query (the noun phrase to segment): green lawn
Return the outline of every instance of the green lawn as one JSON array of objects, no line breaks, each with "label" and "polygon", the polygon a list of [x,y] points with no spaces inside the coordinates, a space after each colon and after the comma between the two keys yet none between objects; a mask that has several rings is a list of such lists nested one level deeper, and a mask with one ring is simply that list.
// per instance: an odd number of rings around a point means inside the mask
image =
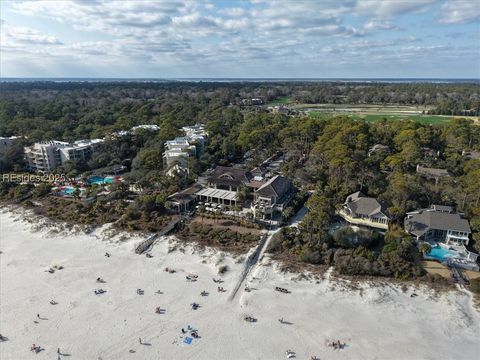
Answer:
[{"label": "green lawn", "polygon": [[453,117],[450,117],[431,115],[383,115],[371,114],[373,115],[366,115],[362,117],[367,121],[372,122],[381,120],[385,118],[388,120],[396,121],[401,120],[411,120],[423,124],[446,124],[453,120]]},{"label": "green lawn", "polygon": [[266,106],[273,106],[277,105],[286,104],[290,102],[290,98],[287,96],[283,97],[281,97],[271,101],[267,103],[266,102]]},{"label": "green lawn", "polygon": [[335,114],[322,112],[315,111],[311,111],[307,114],[311,117],[316,119],[325,120],[332,118],[332,116],[335,116]]},{"label": "green lawn", "polygon": [[356,120],[362,119],[368,122],[372,122],[379,121],[385,118],[390,121],[398,121],[411,120],[423,124],[446,124],[453,120],[453,117],[449,117],[432,115],[402,115],[380,114],[369,114],[363,115],[339,113],[328,113],[324,112],[310,111],[309,116],[319,119],[323,120],[327,120],[333,116],[339,116],[343,115]]}]

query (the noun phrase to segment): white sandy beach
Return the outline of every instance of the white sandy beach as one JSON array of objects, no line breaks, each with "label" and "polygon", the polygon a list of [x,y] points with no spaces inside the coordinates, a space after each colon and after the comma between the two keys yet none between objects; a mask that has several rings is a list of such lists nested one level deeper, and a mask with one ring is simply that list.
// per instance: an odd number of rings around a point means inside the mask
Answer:
[{"label": "white sandy beach", "polygon": [[[472,308],[470,295],[459,291],[437,296],[431,290],[410,288],[403,293],[398,286],[362,284],[361,290],[350,290],[328,276],[323,279],[298,280],[296,275],[282,273],[266,258],[253,270],[248,279],[252,292],[244,292],[243,287],[232,301],[228,299],[235,284],[243,266],[229,256],[211,250],[198,253],[191,247],[168,252],[175,240],[163,237],[151,250],[152,258],[135,254],[133,248],[140,239],[133,237],[126,241],[106,240],[100,230],[87,235],[68,233],[52,234],[45,230],[35,230],[18,216],[5,211],[0,216],[0,333],[9,339],[0,343],[0,359],[56,359],[58,347],[64,355],[63,359],[285,359],[285,349],[294,350],[298,359],[310,359],[311,355],[323,359],[477,359],[480,355],[480,314]],[[190,345],[184,343],[181,330],[189,325],[197,329],[200,339],[194,339]],[[217,267],[224,264],[230,267],[221,284],[213,283],[212,278],[218,278]],[[335,350],[326,343],[335,338],[347,343],[343,350]],[[33,342],[46,350],[36,354],[29,350]],[[287,288],[292,292],[284,295],[274,290],[275,285]],[[188,282],[185,277],[190,273],[198,275],[198,282]],[[259,319],[254,324],[243,320],[244,314]],[[51,273],[45,271],[56,264],[65,268]],[[106,290],[105,294],[95,295],[93,290],[100,287]],[[166,310],[165,314],[154,314],[157,305]],[[198,311],[190,308],[192,301],[200,304]],[[96,277],[105,278],[106,284],[97,284]],[[223,286],[228,292],[217,293],[217,286]],[[165,266],[175,269],[173,274],[164,271]],[[282,324],[277,320],[282,317],[291,324]],[[144,289],[144,295],[137,295],[136,288]],[[201,297],[201,290],[209,291],[209,296]],[[52,299],[59,303],[53,306],[49,303]],[[139,344],[139,336],[146,345]],[[414,291],[419,296],[410,297]]]}]

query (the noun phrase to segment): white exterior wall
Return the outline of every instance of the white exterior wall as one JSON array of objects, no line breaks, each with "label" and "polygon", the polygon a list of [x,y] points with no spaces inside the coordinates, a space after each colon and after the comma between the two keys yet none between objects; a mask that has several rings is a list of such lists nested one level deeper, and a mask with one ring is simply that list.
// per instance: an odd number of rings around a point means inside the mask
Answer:
[{"label": "white exterior wall", "polygon": [[452,243],[455,244],[459,244],[468,245],[469,241],[469,233],[465,232],[456,231],[450,230],[448,230],[446,234],[446,243],[448,244]]},{"label": "white exterior wall", "polygon": [[32,146],[25,148],[25,156],[30,170],[37,171],[52,171],[59,166],[69,160],[80,160],[84,161],[89,159],[92,154],[92,144],[89,142],[85,142],[81,145],[77,144],[72,145],[66,142],[54,141],[48,142],[36,143]]},{"label": "white exterior wall", "polygon": [[57,149],[57,143],[53,142],[47,143],[37,143],[30,147],[25,148],[25,154],[28,165],[31,170],[42,171],[52,171],[61,164],[61,158]]},{"label": "white exterior wall", "polygon": [[168,169],[169,168],[176,162],[178,162],[179,166],[182,167],[187,167],[188,163],[189,153],[187,152],[182,151],[182,149],[171,149],[173,150],[168,150],[164,152],[163,159],[163,163],[164,169]]}]

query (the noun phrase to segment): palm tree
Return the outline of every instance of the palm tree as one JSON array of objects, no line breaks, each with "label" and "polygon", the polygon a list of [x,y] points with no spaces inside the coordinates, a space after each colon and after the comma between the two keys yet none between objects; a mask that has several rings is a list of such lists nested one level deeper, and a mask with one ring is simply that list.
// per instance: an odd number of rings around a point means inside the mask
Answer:
[{"label": "palm tree", "polygon": [[431,245],[425,242],[421,244],[419,249],[421,253],[425,256],[425,254],[428,254],[431,250]]}]

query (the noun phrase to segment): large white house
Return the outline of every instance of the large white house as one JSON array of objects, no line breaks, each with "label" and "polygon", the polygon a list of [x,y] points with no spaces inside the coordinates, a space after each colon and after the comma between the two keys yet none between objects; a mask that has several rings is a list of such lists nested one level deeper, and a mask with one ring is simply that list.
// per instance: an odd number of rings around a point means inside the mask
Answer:
[{"label": "large white house", "polygon": [[452,207],[440,205],[431,205],[430,208],[417,210],[407,213],[404,222],[405,231],[416,237],[417,241],[436,242],[443,242],[454,245],[468,245],[471,230],[468,221],[460,216],[458,213],[454,213]]},{"label": "large white house", "polygon": [[352,225],[364,226],[381,230],[388,230],[388,224],[390,220],[389,216],[386,214],[386,210],[383,204],[382,204],[374,198],[368,197],[359,191],[348,196],[338,213],[345,221]]}]

